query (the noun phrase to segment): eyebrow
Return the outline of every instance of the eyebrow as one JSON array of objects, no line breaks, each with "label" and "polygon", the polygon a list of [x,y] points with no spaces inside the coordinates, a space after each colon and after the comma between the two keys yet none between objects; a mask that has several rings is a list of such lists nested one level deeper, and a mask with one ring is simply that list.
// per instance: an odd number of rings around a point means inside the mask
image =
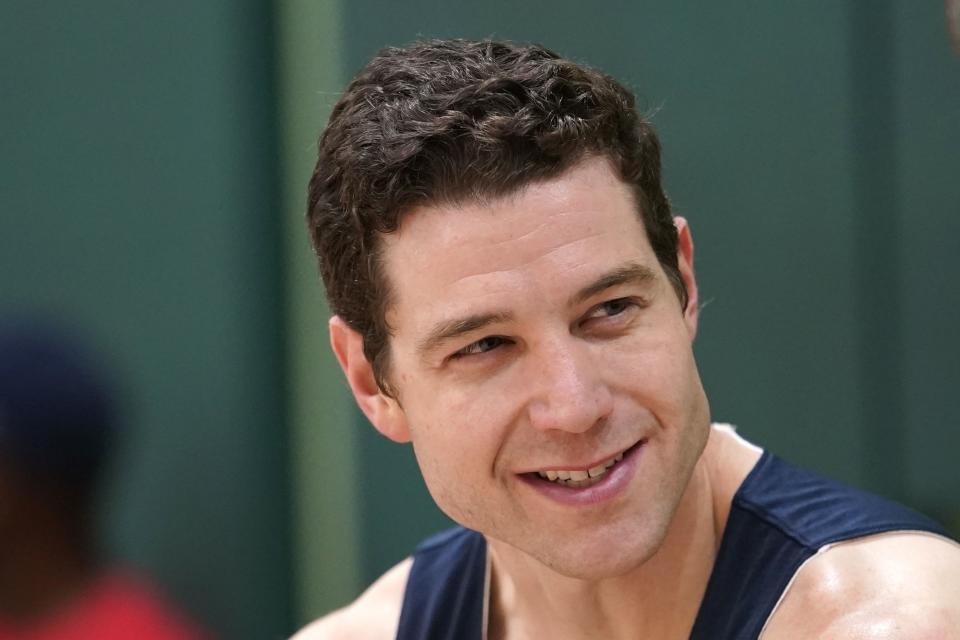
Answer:
[{"label": "eyebrow", "polygon": [[513,316],[509,313],[482,313],[438,323],[418,345],[418,352],[422,354],[428,353],[447,341],[477,330],[492,324],[509,321]]},{"label": "eyebrow", "polygon": [[653,282],[656,278],[656,272],[648,266],[633,262],[629,262],[603,275],[571,296],[568,302],[568,306],[574,306],[582,303],[600,293],[612,287],[628,284],[640,285]]},{"label": "eyebrow", "polygon": [[[507,322],[513,319],[513,314],[506,312],[492,312],[475,314],[440,322],[431,329],[427,336],[418,343],[417,350],[419,354],[427,354],[448,341],[483,328],[492,324]],[[602,275],[572,295],[568,301],[568,306],[575,306],[610,288],[626,284],[644,284],[656,280],[656,272],[652,269],[636,262],[630,262]]]}]

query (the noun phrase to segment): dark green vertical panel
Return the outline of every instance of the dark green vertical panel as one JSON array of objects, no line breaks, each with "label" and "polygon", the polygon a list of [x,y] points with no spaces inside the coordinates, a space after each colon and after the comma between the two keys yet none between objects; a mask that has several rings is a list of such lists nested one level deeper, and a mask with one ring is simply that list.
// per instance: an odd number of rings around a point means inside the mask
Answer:
[{"label": "dark green vertical panel", "polygon": [[271,17],[267,6],[251,1],[191,5],[45,2],[4,2],[0,17],[2,171],[0,177],[0,294],[4,306],[41,308],[88,329],[121,370],[128,395],[124,417],[128,435],[114,478],[108,529],[116,552],[153,573],[161,585],[224,638],[278,638],[289,632],[287,510],[280,326],[279,228],[274,209],[277,195],[273,114]]},{"label": "dark green vertical panel", "polygon": [[879,0],[871,3],[853,3],[850,24],[853,102],[850,126],[853,143],[856,193],[856,249],[857,262],[856,301],[859,317],[859,343],[864,437],[869,446],[865,449],[867,482],[871,487],[888,495],[901,497],[906,479],[902,393],[902,334],[900,313],[878,313],[880,304],[897,311],[902,301],[899,276],[901,269],[898,217],[899,207],[896,136],[897,109],[894,67],[896,45],[893,9],[890,2]]},{"label": "dark green vertical panel", "polygon": [[[960,474],[955,456],[960,449],[960,331],[960,116],[960,56],[950,48],[942,3],[914,3],[897,1],[891,11],[896,54],[892,70],[898,119],[896,125],[898,212],[901,266],[898,272],[903,305],[899,308],[903,337],[901,391],[904,402],[905,450],[899,453],[907,459],[910,495],[914,502],[941,513],[960,529]],[[890,313],[879,300],[872,306],[877,314]]]}]

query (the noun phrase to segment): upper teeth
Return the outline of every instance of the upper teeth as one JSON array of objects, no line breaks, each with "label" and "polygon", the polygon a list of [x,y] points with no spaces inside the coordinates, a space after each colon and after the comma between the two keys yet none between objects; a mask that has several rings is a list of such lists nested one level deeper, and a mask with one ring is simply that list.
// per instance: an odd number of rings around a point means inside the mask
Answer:
[{"label": "upper teeth", "polygon": [[587,470],[550,470],[537,472],[540,477],[552,481],[560,481],[564,484],[581,482],[590,479],[596,478],[602,475],[611,467],[623,458],[623,453],[621,453],[608,461]]}]

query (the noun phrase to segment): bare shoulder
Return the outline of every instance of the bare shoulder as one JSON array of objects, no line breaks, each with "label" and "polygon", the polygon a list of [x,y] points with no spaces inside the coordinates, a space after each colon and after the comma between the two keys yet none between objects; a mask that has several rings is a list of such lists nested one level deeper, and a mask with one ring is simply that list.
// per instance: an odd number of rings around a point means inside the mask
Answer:
[{"label": "bare shoulder", "polygon": [[331,613],[303,628],[290,640],[338,640],[342,639],[371,640],[381,640],[395,637],[400,615],[405,587],[412,563],[412,559],[408,558],[388,571],[369,587],[359,598],[349,605]]},{"label": "bare shoulder", "polygon": [[846,638],[881,640],[897,638],[951,640],[960,640],[960,544],[928,534],[906,532],[877,535],[837,545],[814,557],[801,568],[763,634],[764,640],[791,640],[795,638]]}]

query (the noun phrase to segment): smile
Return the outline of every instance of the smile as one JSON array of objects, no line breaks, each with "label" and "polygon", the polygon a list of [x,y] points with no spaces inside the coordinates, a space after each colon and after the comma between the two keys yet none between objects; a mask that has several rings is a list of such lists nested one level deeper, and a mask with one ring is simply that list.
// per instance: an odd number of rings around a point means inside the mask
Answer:
[{"label": "smile", "polygon": [[625,450],[602,462],[592,463],[590,467],[582,466],[578,469],[545,469],[519,474],[519,478],[534,491],[552,502],[570,507],[584,507],[600,505],[614,499],[628,488],[640,463],[641,454],[648,440],[642,439]]},{"label": "smile", "polygon": [[587,470],[549,470],[536,472],[540,477],[554,483],[573,488],[586,488],[600,481],[607,471],[623,459],[625,452],[621,452],[614,457]]}]

